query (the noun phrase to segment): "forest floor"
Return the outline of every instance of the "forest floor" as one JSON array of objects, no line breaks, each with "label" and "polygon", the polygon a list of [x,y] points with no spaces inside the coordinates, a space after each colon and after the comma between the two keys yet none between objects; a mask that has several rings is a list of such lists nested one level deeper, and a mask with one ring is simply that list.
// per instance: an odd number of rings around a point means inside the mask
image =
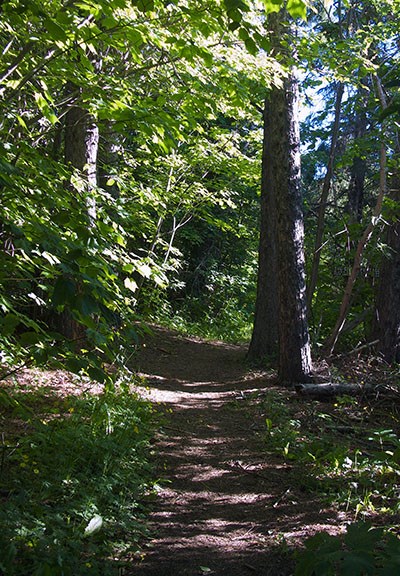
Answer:
[{"label": "forest floor", "polygon": [[[145,576],[198,576],[202,574],[236,576],[256,575],[287,576],[294,573],[293,550],[309,536],[321,530],[336,534],[344,529],[346,517],[322,502],[320,497],[308,489],[305,471],[276,454],[269,452],[265,438],[266,426],[261,399],[266,389],[273,386],[273,373],[252,370],[245,362],[245,347],[217,342],[208,343],[195,338],[184,337],[162,328],[153,328],[154,332],[141,347],[138,359],[139,370],[149,386],[140,392],[156,403],[163,414],[163,426],[156,440],[157,463],[161,487],[150,516],[150,524],[155,537],[146,544],[141,560],[126,574]],[[282,391],[282,403],[286,402],[294,392]]]},{"label": "forest floor", "polygon": [[[129,548],[120,557],[121,576],[290,576],[295,572],[295,551],[303,546],[306,539],[319,531],[342,535],[350,523],[363,518],[400,536],[400,367],[387,367],[378,358],[357,356],[351,353],[328,362],[316,363],[318,379],[386,386],[384,393],[339,398],[325,402],[308,399],[275,384],[275,372],[255,369],[246,363],[246,347],[186,337],[165,328],[152,326],[137,348],[131,368],[138,374],[136,392],[153,403],[156,417],[149,413],[150,428],[144,441],[145,448],[155,425],[157,432],[152,441],[152,471],[146,468],[148,487],[158,478],[155,491],[148,490],[135,501],[126,513],[141,518],[136,532],[125,529],[119,508],[118,524],[121,534],[116,534]],[[101,398],[102,386],[87,379],[79,379],[64,371],[24,370],[2,383],[5,390],[17,399],[23,394],[30,412],[23,417],[0,388],[0,422],[4,429],[0,436],[2,480],[25,471],[39,491],[37,505],[42,506],[41,490],[50,483],[57,495],[58,476],[51,466],[54,447],[47,428],[40,438],[48,441],[49,455],[44,451],[40,466],[32,460],[27,466],[29,435],[33,430],[30,413],[46,422],[70,422],[75,397]],[[59,492],[67,505],[86,510],[80,489],[75,491],[75,504],[70,502],[70,493]],[[117,494],[129,494],[136,480],[128,469],[123,479],[125,489]],[[68,438],[74,443],[72,465],[77,457],[75,422]],[[2,490],[0,494],[4,502],[15,493],[13,489]],[[103,481],[107,503],[111,494],[106,477]],[[82,442],[80,457],[86,459],[87,443]],[[15,454],[19,438],[28,437]],[[119,470],[115,452],[108,454],[117,464],[112,469]],[[62,434],[60,452],[66,444],[66,437]],[[42,468],[50,474],[42,483]],[[135,446],[128,445],[129,454],[141,446]],[[86,411],[78,422],[84,426]],[[139,553],[137,539],[143,534]],[[5,458],[8,445],[14,450]],[[44,512],[53,512],[46,504]]]}]

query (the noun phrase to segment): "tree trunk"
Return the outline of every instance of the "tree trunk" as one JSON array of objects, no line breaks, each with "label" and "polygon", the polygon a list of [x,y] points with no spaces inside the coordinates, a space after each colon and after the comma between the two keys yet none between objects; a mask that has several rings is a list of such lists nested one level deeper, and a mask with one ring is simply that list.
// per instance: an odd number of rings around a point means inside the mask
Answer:
[{"label": "tree trunk", "polygon": [[[277,318],[279,349],[279,379],[282,384],[292,384],[311,380],[312,368],[307,316],[304,258],[304,233],[300,182],[301,178],[300,163],[300,141],[298,117],[298,89],[296,77],[290,73],[282,79],[282,84],[271,89],[265,106],[262,208],[262,232],[260,238],[259,268],[257,303],[252,349],[256,349],[256,335],[262,344],[261,350],[267,350],[266,343],[273,346],[276,338],[275,323]],[[283,41],[282,13],[269,15],[269,23],[272,43],[277,54],[287,65],[290,59]]]},{"label": "tree trunk", "polygon": [[78,105],[73,105],[66,115],[65,136],[65,162],[80,171],[81,175],[85,182],[85,198],[89,220],[89,224],[92,224],[96,218],[96,204],[94,196],[94,192],[97,186],[97,158],[99,142],[99,132],[98,127],[89,113]]},{"label": "tree trunk", "polygon": [[[78,170],[82,179],[82,188],[76,194],[83,193],[88,221],[88,227],[93,226],[96,219],[96,204],[94,192],[97,187],[97,158],[99,139],[98,127],[91,116],[88,111],[77,105],[73,105],[66,115],[65,130],[64,153],[65,163]],[[85,328],[75,320],[71,311],[66,309],[62,316],[62,330],[65,336],[72,340],[80,341],[84,339],[85,335]],[[75,90],[77,94],[80,94],[80,90]]]},{"label": "tree trunk", "polygon": [[[378,339],[377,349],[385,360],[390,364],[395,362],[400,363],[400,213],[399,208],[397,214],[394,215],[393,221],[389,224],[387,232],[387,244],[390,250],[390,254],[384,256],[381,266],[379,284],[376,305],[376,311],[373,329],[373,336]],[[393,183],[390,192],[390,196],[400,207],[400,179],[398,176]]]},{"label": "tree trunk", "polygon": [[271,115],[271,107],[266,98],[263,112],[264,122],[264,129],[262,163],[260,229],[258,268],[257,293],[252,337],[249,348],[248,357],[254,360],[260,360],[269,356],[276,356],[278,348],[278,328],[277,281],[275,235],[275,222],[276,216],[275,193],[272,187],[270,168],[272,164],[273,155],[275,146],[273,140],[275,133],[271,128],[274,124]]},{"label": "tree trunk", "polygon": [[271,112],[274,119],[274,131],[280,135],[280,140],[274,152],[274,161],[271,167],[273,187],[276,194],[276,235],[278,282],[279,354],[279,380],[283,383],[292,383],[310,381],[312,370],[310,343],[307,318],[306,291],[304,261],[304,233],[301,188],[300,143],[298,116],[298,87],[296,78],[292,73],[284,81],[283,88],[276,91],[271,102]]}]

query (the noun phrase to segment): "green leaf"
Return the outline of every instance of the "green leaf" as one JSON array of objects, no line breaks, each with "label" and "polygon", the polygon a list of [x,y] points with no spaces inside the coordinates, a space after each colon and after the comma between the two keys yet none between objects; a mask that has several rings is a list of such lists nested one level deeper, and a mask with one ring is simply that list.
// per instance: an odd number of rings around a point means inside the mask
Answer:
[{"label": "green leaf", "polygon": [[373,551],[371,548],[371,553],[369,554],[365,552],[353,553],[346,555],[343,561],[341,573],[344,576],[361,576],[369,574],[374,575],[375,573],[375,569],[373,556],[372,555]]},{"label": "green leaf", "polygon": [[27,131],[28,131],[28,128],[26,124],[24,119],[19,115],[16,115],[17,120],[22,127]]},{"label": "green leaf", "polygon": [[99,309],[97,301],[90,295],[85,295],[78,299],[79,304],[79,308],[83,315],[88,316],[95,314],[99,312]]},{"label": "green leaf", "polygon": [[229,30],[234,31],[240,27],[240,22],[231,21],[228,25]]},{"label": "green leaf", "polygon": [[133,4],[142,12],[149,12],[154,11],[154,0],[134,0]]},{"label": "green leaf", "polygon": [[36,332],[30,331],[29,332],[25,332],[20,335],[19,339],[22,346],[28,346],[36,344],[42,341],[44,337]]},{"label": "green leaf", "polygon": [[69,39],[68,38],[64,30],[55,22],[49,18],[48,18],[44,20],[44,25],[53,40],[65,42]]},{"label": "green leaf", "polygon": [[304,20],[308,19],[307,18],[307,5],[301,0],[288,0],[286,7],[286,8],[290,15],[294,18],[300,18]]},{"label": "green leaf", "polygon": [[1,334],[6,336],[12,334],[17,326],[19,325],[20,321],[19,317],[15,314],[9,313],[1,319]]},{"label": "green leaf", "polygon": [[246,29],[242,27],[239,31],[239,38],[244,41],[245,41],[249,38],[249,34],[247,30]]},{"label": "green leaf", "polygon": [[381,540],[383,533],[382,529],[371,529],[371,525],[368,523],[361,523],[352,524],[348,526],[344,539],[345,544],[352,550],[359,551],[369,551],[375,548],[376,544]]},{"label": "green leaf", "polygon": [[246,48],[250,54],[255,55],[257,54],[258,50],[258,48],[256,44],[252,38],[248,37],[244,41]]},{"label": "green leaf", "polygon": [[53,292],[52,299],[52,303],[55,307],[62,306],[68,303],[72,302],[75,297],[76,293],[76,286],[73,281],[62,276],[57,279]]},{"label": "green leaf", "polygon": [[65,365],[67,369],[75,374],[79,374],[87,365],[87,361],[81,358],[76,357],[78,356],[68,357],[65,363]]},{"label": "green leaf", "polygon": [[279,12],[279,11],[284,4],[284,0],[262,0],[262,5],[263,3],[266,12],[268,13]]},{"label": "green leaf", "polygon": [[88,373],[90,377],[91,378],[96,381],[102,383],[103,383],[110,378],[109,377],[105,371],[98,367],[94,366],[90,366],[87,370]]}]

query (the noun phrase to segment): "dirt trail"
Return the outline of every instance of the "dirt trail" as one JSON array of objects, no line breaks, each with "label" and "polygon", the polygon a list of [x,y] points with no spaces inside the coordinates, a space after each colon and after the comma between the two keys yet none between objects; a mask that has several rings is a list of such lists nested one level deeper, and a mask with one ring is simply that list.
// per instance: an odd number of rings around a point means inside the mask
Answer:
[{"label": "dirt trail", "polygon": [[287,576],[293,573],[293,561],[288,549],[314,531],[333,527],[337,520],[333,511],[321,510],[321,506],[302,486],[296,470],[279,458],[266,454],[261,435],[264,420],[256,394],[271,385],[268,375],[250,371],[244,364],[245,348],[218,343],[206,343],[195,339],[185,338],[156,327],[153,337],[148,338],[140,353],[139,368],[149,383],[151,400],[161,404],[167,421],[156,445],[159,456],[160,477],[166,479],[150,519],[156,537],[149,545],[142,560],[128,574],[142,576],[199,576],[203,574],[237,576],[256,575]]}]

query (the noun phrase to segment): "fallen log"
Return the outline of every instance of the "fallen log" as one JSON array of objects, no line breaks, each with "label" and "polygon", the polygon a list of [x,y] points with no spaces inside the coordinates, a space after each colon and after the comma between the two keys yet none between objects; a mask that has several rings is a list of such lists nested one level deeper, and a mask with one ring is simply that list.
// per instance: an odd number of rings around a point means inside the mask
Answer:
[{"label": "fallen log", "polygon": [[366,384],[342,383],[331,383],[309,383],[295,384],[294,387],[296,392],[300,395],[317,399],[327,399],[337,397],[335,396],[347,395],[351,396],[366,395],[376,392],[377,388],[374,386]]}]

